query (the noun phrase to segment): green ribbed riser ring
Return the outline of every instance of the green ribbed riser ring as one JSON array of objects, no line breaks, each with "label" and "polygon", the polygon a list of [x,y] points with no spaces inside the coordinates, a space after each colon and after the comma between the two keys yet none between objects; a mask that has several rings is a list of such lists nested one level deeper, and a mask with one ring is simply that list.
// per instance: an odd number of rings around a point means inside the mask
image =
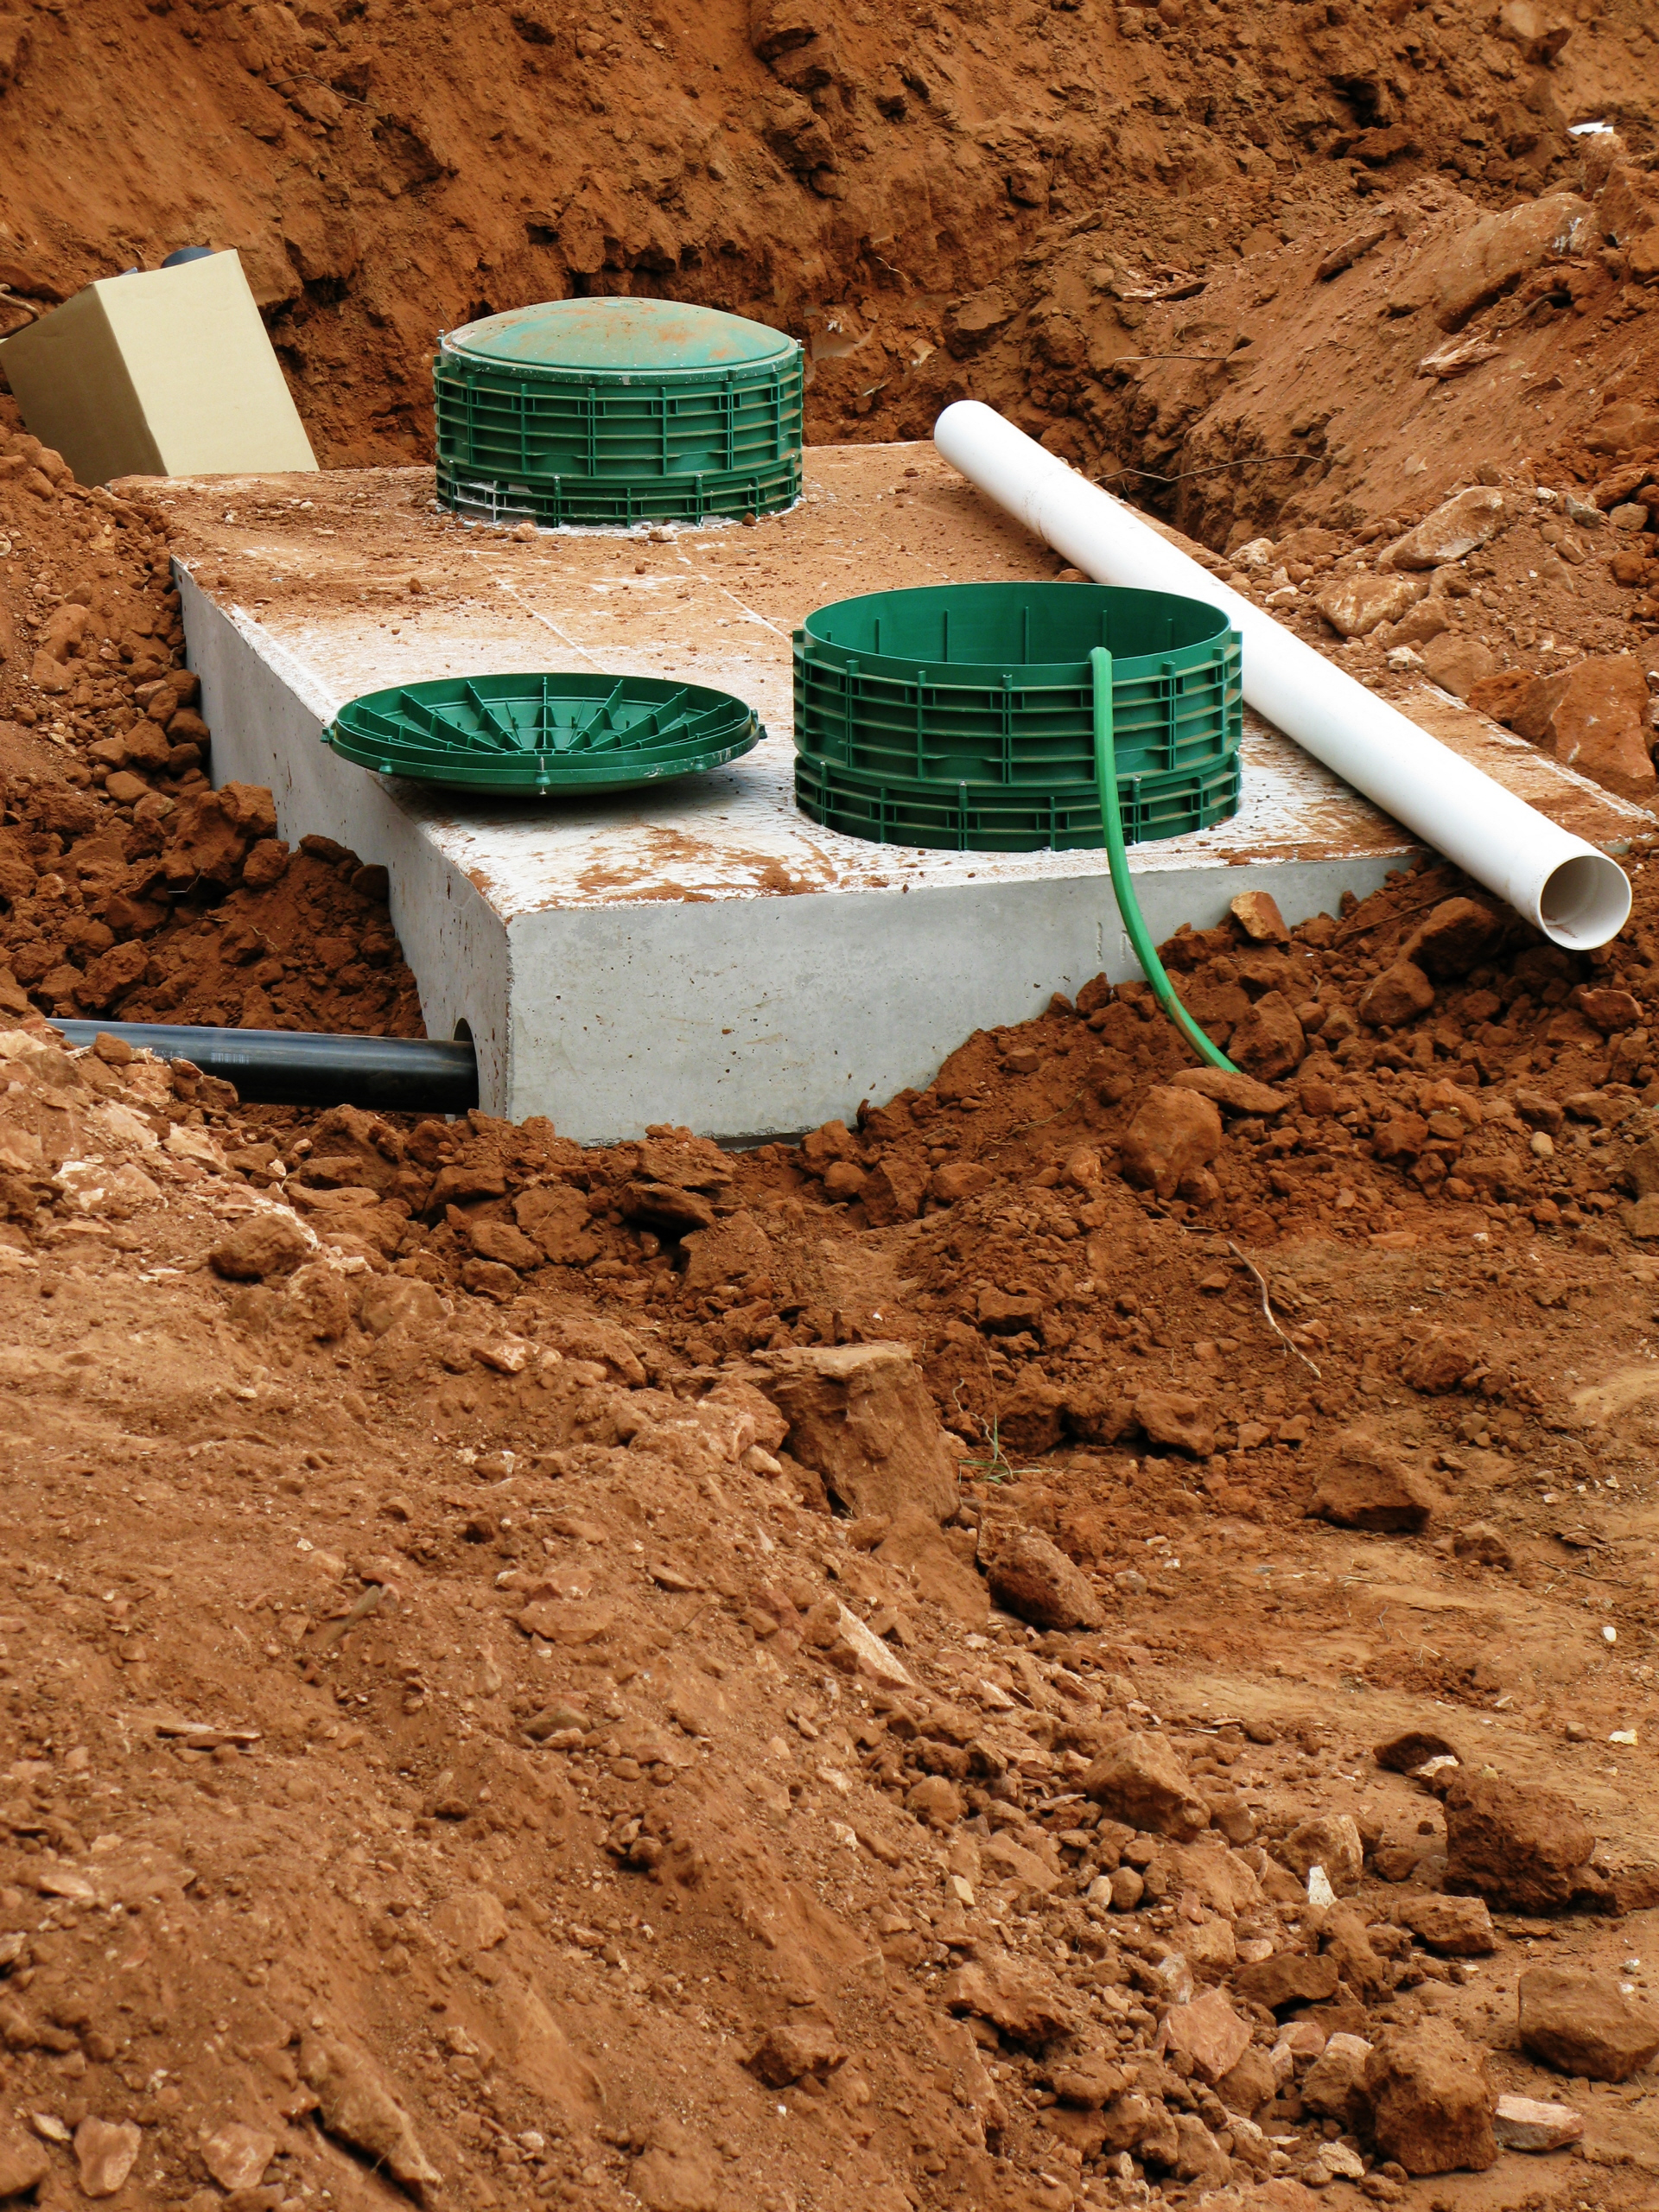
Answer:
[{"label": "green ribbed riser ring", "polygon": [[1113,704],[1128,842],[1175,836],[1225,818],[1236,810],[1243,707],[1241,641],[1217,609],[1174,595],[1079,584],[1020,583],[937,587],[871,595],[816,610],[794,637],[794,682],[798,803],[814,818],[850,834],[893,842],[1007,850],[1103,845],[1095,773],[1090,649],[1102,645],[1114,655]]},{"label": "green ribbed riser ring", "polygon": [[607,299],[550,302],[486,319],[443,337],[433,365],[439,499],[460,511],[501,519],[623,525],[644,520],[702,521],[780,510],[799,497],[805,356],[787,335],[712,309],[653,300]]},{"label": "green ribbed riser ring", "polygon": [[[1019,852],[1103,849],[1105,843],[1096,785],[1081,784],[1028,793],[1004,786],[859,777],[828,762],[798,754],[795,765],[796,804],[812,821],[846,835],[880,842],[950,850]],[[1230,819],[1237,810],[1242,779],[1236,753],[1212,761],[1201,775],[1140,773],[1120,776],[1118,788],[1127,842],[1132,845],[1179,835]]]}]

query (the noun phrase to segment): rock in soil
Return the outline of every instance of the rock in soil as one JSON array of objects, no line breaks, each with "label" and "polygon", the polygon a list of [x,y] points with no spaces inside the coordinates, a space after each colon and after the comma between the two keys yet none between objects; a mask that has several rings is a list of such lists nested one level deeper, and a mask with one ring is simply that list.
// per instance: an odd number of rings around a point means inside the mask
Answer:
[{"label": "rock in soil", "polygon": [[1365,2088],[1372,2110],[1372,2130],[1378,2152],[1414,2176],[1449,2173],[1459,2170],[1485,2171],[1499,2155],[1491,2119],[1495,2101],[1484,2056],[1449,2023],[1430,2018],[1410,2027],[1384,2027],[1365,2065]]},{"label": "rock in soil", "polygon": [[1100,1805],[1106,1814],[1135,1827],[1182,1841],[1203,1834],[1209,1827],[1209,1814],[1171,1746],[1163,1737],[1142,1732],[1127,1736],[1103,1753],[1081,1778],[1084,1793]]},{"label": "rock in soil", "polygon": [[1517,1993],[1517,2030],[1522,2047],[1566,2075],[1619,2083],[1630,2079],[1659,2054],[1659,2021],[1625,1997],[1611,1977],[1564,1967],[1530,1967],[1521,1977]]},{"label": "rock in soil", "polygon": [[1583,2114],[1571,2106],[1508,2094],[1498,2097],[1494,2115],[1494,2132],[1500,2149],[1527,2152],[1542,2152],[1565,2149],[1582,2137],[1585,2124]]},{"label": "rock in soil", "polygon": [[1570,1906],[1609,1910],[1612,1895],[1606,1878],[1589,1864],[1596,1839],[1586,1821],[1564,1796],[1541,1785],[1513,1782],[1497,1776],[1457,1773],[1444,1791],[1447,1853],[1445,1879],[1448,1890],[1478,1892],[1494,1905],[1520,1912],[1553,1911]]},{"label": "rock in soil", "polygon": [[997,1543],[986,1563],[987,1581],[993,1597],[1005,1610],[1038,1627],[1049,1629],[1098,1628],[1105,1618],[1101,1604],[1086,1576],[1050,1541],[1031,1531],[1016,1531]]}]

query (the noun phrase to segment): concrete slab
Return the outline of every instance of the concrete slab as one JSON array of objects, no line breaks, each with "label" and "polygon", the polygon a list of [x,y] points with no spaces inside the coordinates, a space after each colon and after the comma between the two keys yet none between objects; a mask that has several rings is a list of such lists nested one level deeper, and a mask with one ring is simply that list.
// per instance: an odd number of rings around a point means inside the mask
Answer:
[{"label": "concrete slab", "polygon": [[[392,912],[433,1035],[473,1034],[486,1109],[517,1117],[539,1111],[582,1140],[607,1139],[667,1120],[728,1140],[798,1130],[925,1080],[974,1027],[1022,1020],[1103,970],[1116,980],[1138,973],[1100,854],[977,855],[874,846],[816,827],[796,810],[791,791],[791,632],[814,606],[864,591],[924,583],[1054,575],[1057,563],[920,446],[812,448],[804,501],[788,516],[662,537],[565,531],[519,538],[461,526],[431,509],[429,470],[147,484],[172,511],[190,663],[200,674],[216,776],[270,785],[284,836],[320,830],[391,870]],[[563,667],[689,677],[738,693],[758,707],[769,734],[754,753],[710,777],[594,804],[477,804],[342,764],[317,741],[343,699],[397,682],[450,674]],[[1136,885],[1154,935],[1215,923],[1242,889],[1269,889],[1293,922],[1371,889],[1416,849],[1410,836],[1279,734],[1252,719],[1244,746],[1244,804],[1230,823],[1133,850]],[[1591,841],[1615,850],[1651,820],[1426,686],[1406,704],[1434,734]]]}]

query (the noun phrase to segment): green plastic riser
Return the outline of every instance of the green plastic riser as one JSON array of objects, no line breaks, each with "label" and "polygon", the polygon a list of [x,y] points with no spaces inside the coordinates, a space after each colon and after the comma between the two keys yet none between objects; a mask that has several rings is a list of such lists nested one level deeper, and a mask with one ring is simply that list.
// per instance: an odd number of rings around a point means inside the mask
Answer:
[{"label": "green plastic riser", "polygon": [[1007,851],[1101,846],[1104,841],[1095,773],[1090,649],[1102,645],[1111,652],[1120,798],[1128,842],[1173,836],[1228,818],[1237,808],[1243,709],[1240,640],[1218,610],[1183,597],[1090,585],[1016,583],[938,587],[862,597],[817,610],[794,638],[797,801],[810,818],[856,836],[925,846]]},{"label": "green plastic riser", "polygon": [[501,520],[621,524],[668,519],[691,522],[780,510],[800,496],[804,353],[796,341],[775,331],[715,310],[658,301],[617,299],[556,302],[489,318],[443,336],[434,365],[439,498],[456,511]]}]

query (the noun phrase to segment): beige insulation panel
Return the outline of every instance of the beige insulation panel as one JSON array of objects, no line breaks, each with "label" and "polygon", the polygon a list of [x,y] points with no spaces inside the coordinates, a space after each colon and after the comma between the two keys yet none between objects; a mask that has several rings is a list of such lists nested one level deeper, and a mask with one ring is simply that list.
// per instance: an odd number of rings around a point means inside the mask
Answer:
[{"label": "beige insulation panel", "polygon": [[136,272],[96,282],[51,314],[0,345],[0,362],[30,432],[62,454],[81,483],[94,486],[126,474],[174,476],[316,470],[318,465],[234,250],[168,269]]}]

